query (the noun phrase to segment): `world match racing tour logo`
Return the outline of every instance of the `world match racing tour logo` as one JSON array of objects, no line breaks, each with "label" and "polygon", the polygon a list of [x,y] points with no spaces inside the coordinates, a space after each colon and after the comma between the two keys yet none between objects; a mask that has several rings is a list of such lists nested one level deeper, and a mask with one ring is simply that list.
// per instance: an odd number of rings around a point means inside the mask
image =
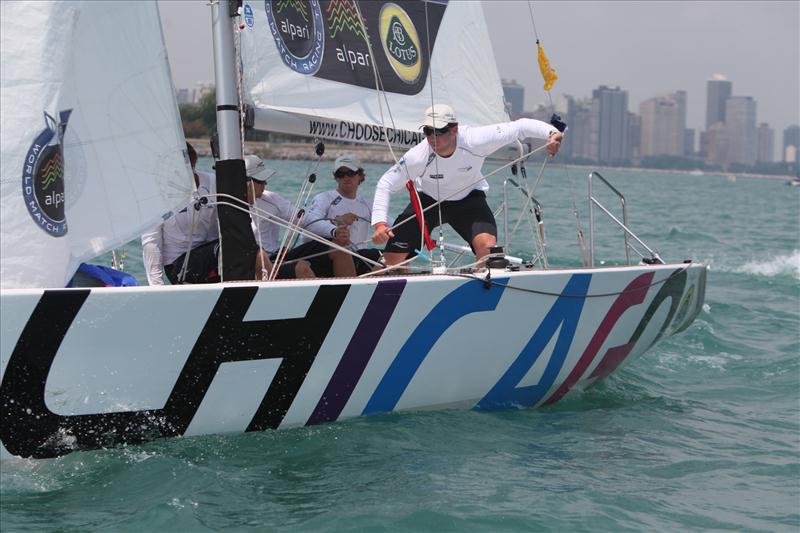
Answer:
[{"label": "world match racing tour logo", "polygon": [[53,237],[62,237],[68,232],[65,214],[65,197],[64,176],[65,166],[63,140],[72,109],[60,111],[58,121],[44,111],[44,116],[46,127],[36,138],[27,152],[23,169],[22,184],[23,199],[32,218],[41,229]]}]

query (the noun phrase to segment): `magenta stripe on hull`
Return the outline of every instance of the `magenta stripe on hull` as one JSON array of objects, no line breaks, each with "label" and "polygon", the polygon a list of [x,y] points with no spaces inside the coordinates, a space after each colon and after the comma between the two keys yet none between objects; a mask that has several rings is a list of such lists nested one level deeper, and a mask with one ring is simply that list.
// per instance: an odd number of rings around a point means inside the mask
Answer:
[{"label": "magenta stripe on hull", "polygon": [[639,276],[632,281],[617,298],[603,320],[575,366],[563,384],[542,405],[548,405],[556,402],[562,398],[581,377],[594,359],[602,345],[622,314],[630,307],[641,304],[644,300],[651,283],[654,274],[650,272]]}]

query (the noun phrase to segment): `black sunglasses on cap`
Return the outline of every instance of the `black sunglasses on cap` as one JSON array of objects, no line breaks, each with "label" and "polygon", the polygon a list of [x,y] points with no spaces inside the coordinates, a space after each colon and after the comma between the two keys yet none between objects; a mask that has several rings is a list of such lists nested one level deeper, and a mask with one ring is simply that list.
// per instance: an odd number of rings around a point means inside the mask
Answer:
[{"label": "black sunglasses on cap", "polygon": [[433,135],[437,137],[443,135],[447,134],[451,129],[451,125],[449,124],[441,128],[423,127],[423,132],[426,137],[429,137]]},{"label": "black sunglasses on cap", "polygon": [[346,177],[352,177],[359,174],[363,174],[363,169],[359,169],[355,171],[351,169],[344,169],[346,170],[339,169],[334,173],[334,177],[338,179]]}]

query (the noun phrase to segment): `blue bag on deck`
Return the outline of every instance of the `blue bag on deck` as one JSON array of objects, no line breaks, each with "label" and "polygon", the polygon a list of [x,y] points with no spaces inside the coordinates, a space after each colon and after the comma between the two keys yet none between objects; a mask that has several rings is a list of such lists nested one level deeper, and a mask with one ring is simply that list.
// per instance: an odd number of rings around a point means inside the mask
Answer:
[{"label": "blue bag on deck", "polygon": [[137,281],[135,277],[130,274],[107,267],[99,265],[81,263],[77,271],[67,286],[68,288],[77,287],[115,287],[138,286]]}]

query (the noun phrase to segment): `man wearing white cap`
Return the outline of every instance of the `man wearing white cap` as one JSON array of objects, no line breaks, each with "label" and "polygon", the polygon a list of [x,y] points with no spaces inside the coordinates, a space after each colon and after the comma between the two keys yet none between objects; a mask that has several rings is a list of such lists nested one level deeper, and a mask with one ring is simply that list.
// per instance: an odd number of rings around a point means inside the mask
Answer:
[{"label": "man wearing white cap", "polygon": [[493,214],[486,201],[487,182],[482,177],[481,169],[485,158],[497,150],[517,140],[535,138],[548,139],[547,151],[552,156],[558,152],[563,135],[556,128],[542,121],[524,118],[511,122],[479,127],[463,126],[460,131],[458,121],[452,108],[444,104],[435,104],[426,110],[422,124],[425,140],[411,149],[381,177],[377,185],[372,209],[373,243],[385,244],[384,257],[388,265],[398,264],[422,247],[423,238],[418,221],[414,219],[414,210],[411,203],[397,219],[402,224],[391,230],[387,223],[390,198],[392,194],[404,188],[410,179],[419,193],[422,210],[441,200],[441,223],[438,208],[434,207],[423,213],[428,230],[447,222],[469,244],[478,259],[488,254],[491,247],[496,245],[497,228]]},{"label": "man wearing white cap", "polygon": [[[280,226],[269,220],[269,215],[289,222],[292,209],[291,203],[278,193],[266,190],[267,182],[277,172],[267,167],[260,157],[253,155],[244,156],[247,177],[252,185],[248,185],[248,201],[251,205],[252,227],[258,244],[263,251],[274,256],[279,247],[279,240]],[[279,270],[277,278],[283,279],[310,278],[315,277],[307,261],[298,261],[291,264],[283,265]],[[272,269],[271,261],[268,257],[262,257],[267,269]],[[260,272],[256,272],[257,278],[260,277]]]},{"label": "man wearing white cap", "polygon": [[[337,185],[336,189],[323,192],[315,195],[303,220],[304,228],[343,247],[349,247],[358,253],[374,261],[379,260],[380,254],[379,250],[362,248],[364,244],[369,242],[370,236],[371,204],[358,195],[358,188],[365,179],[365,173],[360,161],[354,155],[346,154],[336,158],[333,167],[333,175]],[[350,277],[367,272],[372,268],[369,264],[345,252],[337,250],[304,235],[302,244],[288,253],[286,258],[307,257],[315,274],[322,277]]]}]

